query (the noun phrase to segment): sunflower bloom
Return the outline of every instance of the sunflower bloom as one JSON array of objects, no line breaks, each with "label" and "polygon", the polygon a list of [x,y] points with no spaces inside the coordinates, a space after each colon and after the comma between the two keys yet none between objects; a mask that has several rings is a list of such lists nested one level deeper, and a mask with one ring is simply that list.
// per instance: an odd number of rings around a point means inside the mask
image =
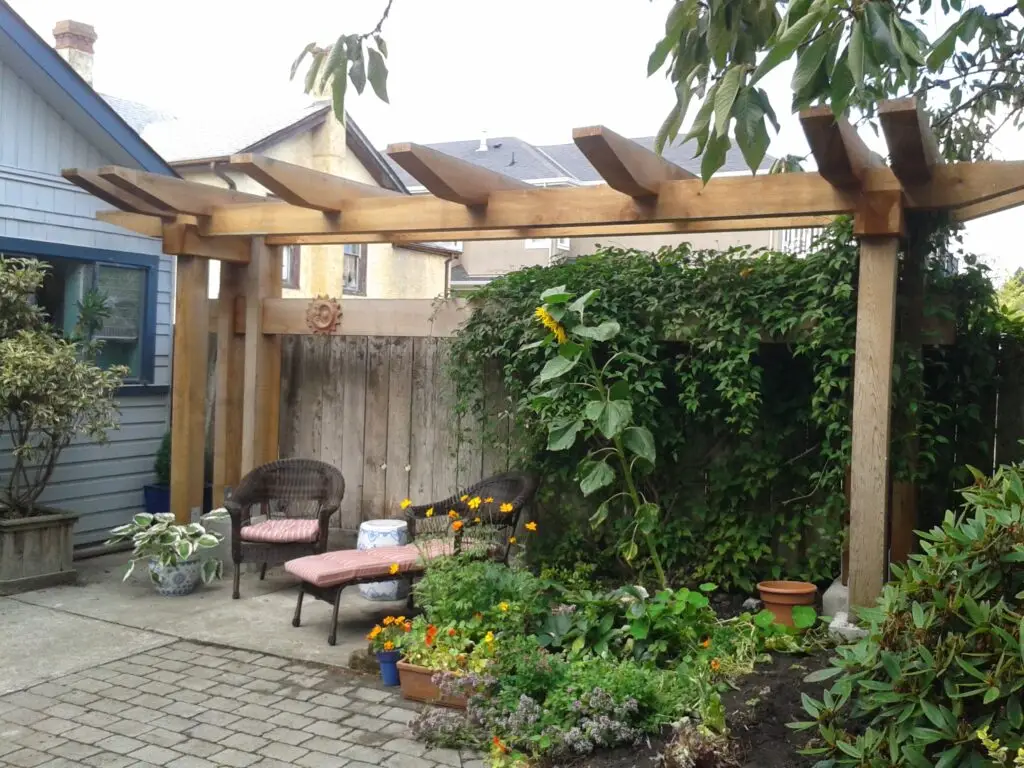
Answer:
[{"label": "sunflower bloom", "polygon": [[391,641],[386,641],[383,645],[383,649],[386,651],[390,651],[394,649],[394,643]]},{"label": "sunflower bloom", "polygon": [[406,498],[401,501],[400,507],[404,510],[411,506],[412,506],[412,501],[408,498]]},{"label": "sunflower bloom", "polygon": [[463,521],[459,520],[455,520],[452,524],[452,529],[457,532],[463,528]]},{"label": "sunflower bloom", "polygon": [[538,318],[542,325],[554,334],[558,343],[563,344],[567,341],[567,336],[564,328],[550,313],[545,307],[538,307],[533,314]]},{"label": "sunflower bloom", "polygon": [[389,574],[394,575],[398,573],[400,569],[399,563],[392,563],[389,567]]},{"label": "sunflower bloom", "polygon": [[503,601],[501,602],[500,602],[498,606],[499,610],[503,612],[507,612],[508,611],[510,606],[508,602]]},{"label": "sunflower bloom", "polygon": [[720,660],[716,658],[711,660],[710,667],[713,672],[719,672],[721,665]]},{"label": "sunflower bloom", "polygon": [[513,504],[506,502],[501,504],[499,508],[500,512],[505,513],[509,513],[513,511]]},{"label": "sunflower bloom", "polygon": [[531,521],[525,524],[525,529],[531,532],[536,532],[538,527],[536,522]]},{"label": "sunflower bloom", "polygon": [[425,512],[425,516],[429,518],[433,516],[434,512],[434,511],[433,507],[429,507]]}]

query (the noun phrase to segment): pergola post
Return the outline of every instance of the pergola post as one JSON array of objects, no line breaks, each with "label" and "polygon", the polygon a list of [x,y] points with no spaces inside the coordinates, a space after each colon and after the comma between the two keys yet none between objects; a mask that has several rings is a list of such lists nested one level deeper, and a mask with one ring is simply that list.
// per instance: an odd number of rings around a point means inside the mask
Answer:
[{"label": "pergola post", "polygon": [[[241,476],[263,463],[275,460],[278,456],[278,444],[281,376],[281,344],[279,336],[264,334],[263,309],[264,299],[281,297],[282,283],[281,248],[267,246],[263,237],[253,237],[250,262],[246,268],[244,288],[246,302],[244,320],[245,327],[242,413],[241,420]],[[233,314],[232,309],[222,304],[221,314],[228,313]]]},{"label": "pergola post", "polygon": [[237,486],[241,477],[243,389],[239,384],[244,381],[245,338],[235,332],[235,305],[244,295],[247,266],[222,262],[220,274],[219,309],[216,328],[217,350],[216,373],[216,400],[214,433],[213,492],[212,497],[214,508],[223,505],[227,491]]},{"label": "pergola post", "polygon": [[204,484],[205,430],[205,406],[208,368],[208,260],[201,257],[177,256],[176,294],[172,368],[171,471],[171,491],[170,510],[179,524],[192,522],[193,510],[202,510]]},{"label": "pergola post", "polygon": [[871,606],[881,592],[886,575],[887,525],[890,461],[890,419],[892,395],[892,374],[895,332],[897,272],[899,241],[903,225],[902,196],[898,194],[866,196],[855,217],[855,233],[860,239],[860,247],[852,420],[852,447],[850,481],[850,582],[850,607]]}]

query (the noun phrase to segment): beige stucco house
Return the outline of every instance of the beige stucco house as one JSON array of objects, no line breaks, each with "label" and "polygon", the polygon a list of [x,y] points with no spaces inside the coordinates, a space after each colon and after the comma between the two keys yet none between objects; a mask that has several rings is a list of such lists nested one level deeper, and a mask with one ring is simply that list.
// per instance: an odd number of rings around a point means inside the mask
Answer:
[{"label": "beige stucco house", "polygon": [[[246,121],[243,127],[233,119],[220,130],[208,120],[194,125],[179,119],[154,123],[144,131],[144,138],[161,151],[179,175],[186,179],[255,194],[270,194],[254,180],[231,169],[227,162],[232,154],[253,153],[402,193],[409,193],[403,181],[349,115],[344,125],[334,117],[330,104],[321,100],[297,111]],[[449,263],[455,254],[443,244],[401,245],[384,244],[288,246],[283,259],[284,297],[309,297],[318,295],[378,298],[434,298],[446,294]],[[211,275],[211,292],[215,291],[217,275]]]}]

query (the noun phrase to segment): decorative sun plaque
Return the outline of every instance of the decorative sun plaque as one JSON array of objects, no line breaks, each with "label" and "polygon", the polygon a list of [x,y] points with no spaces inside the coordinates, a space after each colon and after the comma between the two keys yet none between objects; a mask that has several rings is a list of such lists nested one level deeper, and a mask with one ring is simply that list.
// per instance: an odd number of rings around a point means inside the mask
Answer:
[{"label": "decorative sun plaque", "polygon": [[334,332],[342,315],[340,303],[335,299],[325,296],[318,296],[310,300],[307,310],[307,325],[315,335],[328,335]]}]

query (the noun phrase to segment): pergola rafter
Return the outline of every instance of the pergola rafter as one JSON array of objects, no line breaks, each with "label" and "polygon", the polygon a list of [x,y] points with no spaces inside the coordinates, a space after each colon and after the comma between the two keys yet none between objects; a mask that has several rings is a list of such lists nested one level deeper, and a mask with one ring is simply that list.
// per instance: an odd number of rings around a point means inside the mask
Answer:
[{"label": "pergola rafter", "polygon": [[[64,172],[67,179],[120,209],[98,214],[103,221],[163,239],[164,251],[180,255],[174,354],[173,444],[178,456],[200,437],[205,391],[205,341],[212,315],[205,296],[206,260],[221,259],[221,296],[216,317],[218,356],[214,489],[217,502],[244,472],[276,455],[280,382],[280,334],[305,332],[301,319],[317,302],[281,299],[280,268],[282,245],[638,235],[820,226],[839,214],[853,215],[861,243],[850,478],[849,581],[853,605],[869,605],[882,589],[890,540],[894,560],[904,556],[913,514],[913,498],[889,496],[890,413],[897,284],[908,292],[900,330],[912,344],[931,343],[936,335],[922,318],[923,256],[908,258],[902,280],[897,281],[897,259],[906,210],[949,210],[953,219],[964,221],[1024,203],[1024,162],[941,163],[923,113],[912,99],[881,103],[879,112],[891,159],[888,167],[868,149],[853,128],[820,107],[799,116],[820,172],[712,179],[707,185],[643,147],[603,127],[577,129],[574,140],[608,184],[569,188],[538,188],[416,144],[393,145],[387,152],[431,194],[403,196],[255,155],[236,156],[231,163],[277,196],[276,200],[123,168]],[[421,306],[366,302],[332,333],[395,331],[414,321],[430,336],[451,332],[463,310],[458,306],[424,328]],[[203,492],[202,464],[182,454],[172,464],[172,511],[186,520]]]}]

